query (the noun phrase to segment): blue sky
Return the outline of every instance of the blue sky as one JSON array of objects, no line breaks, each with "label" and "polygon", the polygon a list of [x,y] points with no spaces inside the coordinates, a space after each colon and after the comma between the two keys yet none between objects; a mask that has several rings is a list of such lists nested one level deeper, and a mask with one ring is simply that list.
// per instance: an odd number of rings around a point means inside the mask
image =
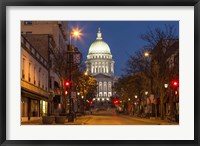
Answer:
[{"label": "blue sky", "polygon": [[179,22],[177,21],[69,21],[68,24],[69,24],[69,28],[70,30],[74,28],[80,28],[82,33],[81,39],[72,39],[72,44],[79,48],[83,55],[83,63],[85,62],[88,51],[90,46],[92,42],[96,40],[97,31],[99,26],[101,29],[103,39],[109,46],[115,62],[115,75],[119,76],[123,74],[124,74],[123,70],[130,55],[135,54],[133,53],[140,49],[147,44],[147,43],[140,38],[140,35],[146,33],[149,29],[153,29],[157,27],[163,28],[164,30],[165,24],[168,24],[173,25],[175,26],[177,35],[179,35]]}]

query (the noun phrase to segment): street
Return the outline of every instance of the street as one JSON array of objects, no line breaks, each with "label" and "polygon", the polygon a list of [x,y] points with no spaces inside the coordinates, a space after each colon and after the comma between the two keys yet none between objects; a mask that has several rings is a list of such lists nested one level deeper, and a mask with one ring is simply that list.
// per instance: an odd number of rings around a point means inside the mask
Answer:
[{"label": "street", "polygon": [[108,109],[104,111],[101,111],[93,112],[93,114],[89,116],[88,115],[88,120],[83,124],[90,125],[160,125],[177,124],[167,121],[156,119],[150,119],[135,117],[127,115],[116,114],[115,109]]},{"label": "street", "polygon": [[[136,117],[128,115],[116,114],[115,109],[108,109],[99,111],[93,109],[92,114],[84,115],[76,117],[74,122],[69,122],[66,120],[65,119],[65,123],[61,125],[177,125],[177,123],[165,120],[156,119],[154,118],[151,119]],[[27,121],[22,122],[22,125],[43,125],[41,118],[39,118],[39,119]],[[55,123],[51,125],[57,125]]]}]

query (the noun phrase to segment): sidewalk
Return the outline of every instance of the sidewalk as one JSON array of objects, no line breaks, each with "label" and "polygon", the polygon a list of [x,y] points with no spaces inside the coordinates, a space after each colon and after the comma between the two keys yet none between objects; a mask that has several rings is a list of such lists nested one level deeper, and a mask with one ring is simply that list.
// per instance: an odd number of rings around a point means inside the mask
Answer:
[{"label": "sidewalk", "polygon": [[81,116],[74,119],[74,122],[68,122],[67,119],[66,119],[64,124],[55,124],[57,123],[49,124],[43,124],[42,121],[42,117],[36,118],[37,119],[32,119],[28,121],[28,120],[21,122],[21,125],[81,125],[85,124],[89,119],[90,121],[91,116],[87,115],[85,116]]},{"label": "sidewalk", "polygon": [[120,115],[126,117],[139,121],[151,123],[155,125],[179,125],[179,123],[167,120],[162,120],[159,118],[153,118],[153,117],[149,119],[150,118],[144,118],[131,116],[125,115]]}]

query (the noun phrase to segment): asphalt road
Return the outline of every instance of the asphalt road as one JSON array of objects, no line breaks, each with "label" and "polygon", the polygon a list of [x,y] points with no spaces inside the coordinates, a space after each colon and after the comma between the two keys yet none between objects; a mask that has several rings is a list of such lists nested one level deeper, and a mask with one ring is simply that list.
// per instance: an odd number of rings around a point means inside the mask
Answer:
[{"label": "asphalt road", "polygon": [[[178,123],[173,122],[164,120],[156,119],[151,119],[135,117],[128,115],[116,114],[115,109],[110,109],[106,110],[102,110],[100,111],[93,110],[91,115],[89,111],[88,114],[88,115],[81,116],[76,118],[74,121],[75,122],[68,122],[67,118],[66,121],[62,124],[60,125],[178,125]],[[43,125],[42,120],[42,118],[38,118],[38,119],[27,121],[22,122],[22,125]],[[54,123],[50,125],[56,125],[58,124]]]},{"label": "asphalt road", "polygon": [[88,118],[84,124],[89,125],[168,125],[175,124],[177,123],[172,123],[168,121],[166,121],[155,119],[150,119],[140,118],[129,116],[116,114],[115,110],[107,110],[105,111],[101,111],[95,112],[94,111],[92,115],[88,116]]}]

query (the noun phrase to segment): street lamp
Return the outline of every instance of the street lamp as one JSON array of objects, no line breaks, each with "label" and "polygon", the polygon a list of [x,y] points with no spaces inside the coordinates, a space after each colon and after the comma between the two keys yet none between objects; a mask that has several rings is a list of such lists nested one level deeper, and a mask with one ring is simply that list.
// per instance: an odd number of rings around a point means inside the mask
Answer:
[{"label": "street lamp", "polygon": [[[152,53],[150,52],[145,52],[144,55],[147,59],[148,56],[150,59],[150,96],[153,96],[153,81],[152,68]],[[151,103],[151,110],[152,114],[153,114],[154,109],[156,113],[156,107],[157,106],[153,107],[153,103]]]},{"label": "street lamp", "polygon": [[149,57],[150,53],[149,52],[145,52],[144,55],[145,57]]},{"label": "street lamp", "polygon": [[148,91],[145,91],[145,95],[148,95]]},{"label": "street lamp", "polygon": [[164,84],[164,88],[167,89],[168,88],[168,84],[166,84],[168,83]]},{"label": "street lamp", "polygon": [[87,76],[88,74],[87,70],[85,73],[84,71],[84,75]]},{"label": "street lamp", "polygon": [[[85,70],[84,75],[85,84],[83,84],[83,95],[85,98],[84,100],[83,98],[83,103],[86,108],[86,98],[87,98],[85,93],[86,87],[85,89],[86,83],[86,77],[88,76],[88,72],[86,71]],[[85,107],[84,110],[85,112]]]},{"label": "street lamp", "polygon": [[74,108],[72,96],[72,92],[74,95],[72,84],[72,73],[71,73],[73,68],[73,64],[80,64],[81,62],[82,55],[81,54],[76,47],[75,50],[72,46],[72,45],[71,41],[72,37],[80,37],[80,32],[77,30],[72,30],[69,34],[69,49],[68,47],[67,52],[68,56],[67,57],[69,65],[69,79],[71,83],[71,86],[69,88],[69,111],[68,122],[73,122],[74,120]]},{"label": "street lamp", "polygon": [[[152,90],[153,83],[152,70],[152,62],[149,63],[151,63],[150,66],[150,94],[153,94],[153,88]],[[144,56],[147,58],[148,56],[150,59],[151,62],[152,60],[151,56],[152,58],[151,53],[152,52],[144,52]]]}]

